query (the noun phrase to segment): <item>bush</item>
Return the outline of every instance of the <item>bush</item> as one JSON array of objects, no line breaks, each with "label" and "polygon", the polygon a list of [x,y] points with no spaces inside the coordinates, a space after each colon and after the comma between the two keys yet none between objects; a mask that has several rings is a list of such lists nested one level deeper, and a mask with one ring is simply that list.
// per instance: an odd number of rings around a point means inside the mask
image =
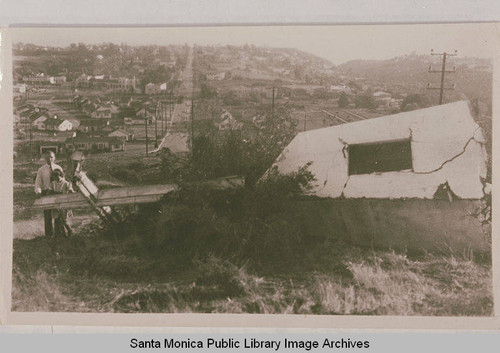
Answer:
[{"label": "bush", "polygon": [[155,258],[175,263],[181,267],[193,265],[195,259],[206,259],[210,254],[239,263],[250,259],[255,260],[254,264],[263,263],[272,258],[285,258],[297,253],[321,240],[306,234],[301,210],[297,208],[293,200],[309,188],[313,177],[305,165],[296,173],[286,176],[278,174],[276,170],[271,171],[265,179],[251,188],[224,190],[215,190],[199,185],[184,185],[180,191],[168,194],[160,204],[143,206],[126,220],[124,237],[135,238],[133,248]]},{"label": "bush", "polygon": [[431,104],[428,97],[423,95],[417,94],[413,94],[415,95],[410,95],[404,98],[404,99],[401,105],[401,111],[410,111],[418,109],[420,109],[431,106]]},{"label": "bush", "polygon": [[116,178],[122,181],[127,182],[138,182],[140,181],[140,177],[138,173],[135,169],[128,166],[116,166],[118,167],[114,167],[111,171],[111,175]]},{"label": "bush", "polygon": [[355,104],[356,108],[365,108],[372,109],[377,107],[377,104],[372,96],[368,95],[359,95],[355,97]]},{"label": "bush", "polygon": [[348,106],[349,104],[349,100],[347,94],[344,92],[342,92],[338,100],[338,105],[340,108],[344,108]]}]

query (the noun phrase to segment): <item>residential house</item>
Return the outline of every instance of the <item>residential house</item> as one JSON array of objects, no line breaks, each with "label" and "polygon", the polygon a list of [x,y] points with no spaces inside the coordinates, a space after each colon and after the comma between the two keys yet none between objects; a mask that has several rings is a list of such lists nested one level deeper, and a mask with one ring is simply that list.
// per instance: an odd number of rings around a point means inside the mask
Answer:
[{"label": "residential house", "polygon": [[75,79],[75,85],[80,88],[88,88],[92,87],[92,76],[86,75],[87,74],[82,74],[82,75]]},{"label": "residential house", "polygon": [[380,105],[389,106],[391,101],[392,96],[391,95],[390,93],[382,91],[378,91],[372,94],[375,100],[378,104],[380,107]]},{"label": "residential house", "polygon": [[44,74],[37,74],[39,75],[31,76],[25,76],[23,77],[23,81],[31,84],[61,84],[67,81],[65,76],[48,76]]},{"label": "residential house", "polygon": [[50,119],[48,116],[48,115],[37,113],[33,113],[35,114],[30,117],[30,121],[31,120],[33,116],[33,119],[31,125],[34,129],[42,131],[44,131],[46,130],[46,126],[45,124],[46,120]]},{"label": "residential house", "polygon": [[149,83],[145,85],[145,89],[144,93],[148,95],[153,94],[158,94],[159,92],[159,88],[156,84],[152,83]]},{"label": "residential house", "polygon": [[340,93],[342,92],[346,92],[346,93],[351,91],[349,87],[345,85],[338,84],[336,85],[331,85],[329,86],[329,90],[332,92],[336,92]]},{"label": "residential house", "polygon": [[117,129],[106,135],[109,137],[116,137],[122,139],[123,139],[126,141],[130,141],[134,139],[134,135],[132,132],[122,129]]},{"label": "residential house", "polygon": [[157,94],[159,94],[166,91],[167,89],[167,84],[165,83],[157,84],[151,83],[149,83],[145,85],[145,89],[144,93],[148,95]]},{"label": "residential house", "polygon": [[94,103],[87,100],[84,100],[82,103],[81,108],[82,112],[87,115],[91,117],[93,112],[97,109],[97,105]]},{"label": "residential house", "polygon": [[136,91],[137,87],[136,86],[138,81],[135,77],[131,78],[120,77],[118,78],[102,75],[98,75],[92,76],[83,74],[75,80],[75,86],[82,88],[91,88],[124,92],[129,91]]},{"label": "residential house", "polygon": [[142,125],[146,124],[146,119],[149,125],[150,124],[154,121],[153,120],[151,117],[147,117],[137,116],[135,117],[126,117],[123,119],[124,123],[124,125],[128,126],[129,125]]},{"label": "residential house", "polygon": [[136,117],[140,117],[142,118],[147,117],[151,117],[156,115],[156,108],[149,106],[145,106],[137,111],[136,113]]},{"label": "residential house", "polygon": [[70,121],[72,125],[72,129],[74,130],[78,130],[78,129],[80,125],[80,120],[76,118],[67,118],[66,120]]},{"label": "residential house", "polygon": [[221,72],[219,73],[207,73],[206,76],[207,80],[210,81],[220,81],[225,79],[226,74],[225,72]]},{"label": "residential house", "polygon": [[27,85],[25,84],[16,84],[18,85],[14,85],[14,90],[16,93],[20,93],[21,94],[26,93],[27,89]]},{"label": "residential house", "polygon": [[63,151],[64,148],[59,142],[55,141],[41,141],[39,145],[39,152],[42,157],[46,152],[47,152],[51,151],[57,154]]},{"label": "residential house", "polygon": [[46,131],[69,131],[73,129],[73,125],[72,124],[69,120],[65,119],[60,119],[56,117],[52,117],[54,118],[49,118],[44,121]]},{"label": "residential house", "polygon": [[112,117],[112,110],[108,107],[100,107],[91,113],[91,117],[93,118],[100,119],[111,119]]},{"label": "residential house", "polygon": [[66,76],[55,76],[50,78],[50,83],[53,84],[61,84],[66,82]]},{"label": "residential house", "polygon": [[79,128],[78,126],[78,131],[84,132],[85,133],[92,134],[92,135],[101,133],[105,127],[109,126],[110,123],[109,120],[101,119],[82,119],[81,118]]},{"label": "residential house", "polygon": [[50,76],[46,76],[45,74],[41,73],[33,76],[25,76],[22,78],[23,82],[29,83],[32,84],[50,84],[51,78]]},{"label": "residential house", "polygon": [[69,151],[80,150],[80,151],[103,152],[125,151],[125,143],[122,139],[114,137],[101,137],[85,136],[79,135],[81,136],[77,136],[69,138],[65,141],[65,148]]},{"label": "residential house", "polygon": [[32,111],[34,110],[34,106],[31,104],[24,104],[17,106],[14,110],[17,115],[22,116],[22,114],[27,112]]}]

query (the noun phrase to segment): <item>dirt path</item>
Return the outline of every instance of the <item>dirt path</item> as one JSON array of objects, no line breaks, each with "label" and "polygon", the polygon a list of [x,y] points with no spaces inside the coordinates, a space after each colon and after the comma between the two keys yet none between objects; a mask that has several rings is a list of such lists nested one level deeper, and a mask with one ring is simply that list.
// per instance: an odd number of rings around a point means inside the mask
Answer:
[{"label": "dirt path", "polygon": [[[44,220],[43,215],[41,212],[40,214],[30,219],[26,219],[18,220],[14,221],[13,228],[13,239],[33,239],[44,235]],[[76,236],[79,230],[83,227],[98,220],[97,217],[92,214],[87,215],[83,215],[73,216],[71,220],[73,229]]]}]

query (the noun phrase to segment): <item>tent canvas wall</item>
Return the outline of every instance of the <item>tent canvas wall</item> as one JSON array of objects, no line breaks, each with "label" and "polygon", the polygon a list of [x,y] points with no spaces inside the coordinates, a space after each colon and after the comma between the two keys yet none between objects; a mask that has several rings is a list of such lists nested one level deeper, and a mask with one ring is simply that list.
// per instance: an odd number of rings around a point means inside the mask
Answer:
[{"label": "tent canvas wall", "polygon": [[[316,178],[311,194],[322,198],[308,198],[298,201],[311,225],[311,232],[318,228],[318,221],[322,228],[321,233],[334,237],[342,237],[354,244],[407,251],[424,251],[461,253],[469,257],[472,252],[483,254],[491,254],[491,225],[479,219],[478,214],[485,209],[483,182],[487,172],[485,142],[481,131],[472,116],[467,102],[458,102],[444,105],[299,133],[285,149],[274,164],[280,173],[288,174],[311,162],[309,169]],[[435,194],[445,184],[458,199],[435,199]]]},{"label": "tent canvas wall", "polygon": [[[432,199],[439,186],[447,182],[454,194],[463,199],[479,199],[483,197],[483,186],[481,179],[486,177],[486,154],[484,146],[485,140],[479,127],[473,119],[467,102],[462,101],[453,103],[320,129],[299,133],[285,149],[275,163],[279,172],[285,174],[294,172],[307,163],[312,162],[309,169],[316,178],[312,192],[315,196],[335,198],[387,198],[391,199],[408,198]],[[387,157],[387,151],[395,146],[394,159],[404,159],[406,154],[409,160],[400,164],[403,169],[397,170],[397,165],[387,171],[377,171],[377,163],[382,164]],[[361,155],[358,159],[373,159],[374,170],[370,173],[368,168],[359,172],[352,168],[353,159],[356,148],[367,155]],[[406,143],[409,151],[402,151]],[[376,154],[378,150],[381,154],[378,161]]]}]

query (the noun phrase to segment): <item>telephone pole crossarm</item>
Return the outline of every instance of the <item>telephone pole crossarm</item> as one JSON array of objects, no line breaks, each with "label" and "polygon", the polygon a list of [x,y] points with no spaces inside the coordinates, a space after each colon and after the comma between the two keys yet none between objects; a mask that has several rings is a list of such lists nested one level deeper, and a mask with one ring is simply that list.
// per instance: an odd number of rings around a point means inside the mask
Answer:
[{"label": "telephone pole crossarm", "polygon": [[454,85],[451,87],[444,87],[445,75],[447,73],[455,73],[456,69],[454,66],[452,70],[446,70],[446,61],[447,57],[452,56],[457,56],[457,50],[453,53],[449,53],[445,52],[441,53],[434,53],[431,48],[431,55],[436,56],[442,56],[442,66],[441,70],[433,70],[431,66],[429,67],[428,72],[431,73],[440,73],[441,75],[440,88],[435,87],[431,87],[429,83],[427,89],[436,90],[438,89],[440,91],[439,104],[440,106],[443,102],[444,90],[454,90]]}]

